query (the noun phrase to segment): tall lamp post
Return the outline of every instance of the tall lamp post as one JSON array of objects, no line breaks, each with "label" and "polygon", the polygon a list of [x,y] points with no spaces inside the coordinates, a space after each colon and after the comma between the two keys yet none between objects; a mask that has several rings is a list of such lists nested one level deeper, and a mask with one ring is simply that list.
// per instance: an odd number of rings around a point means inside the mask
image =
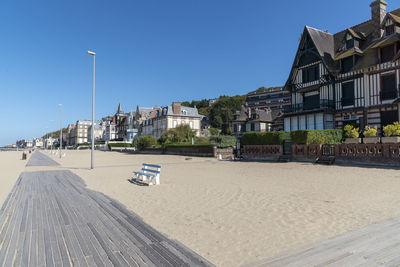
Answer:
[{"label": "tall lamp post", "polygon": [[93,77],[92,96],[92,122],[91,141],[91,169],[94,169],[94,123],[95,105],[95,57],[96,53],[91,51],[87,51],[87,54],[93,56]]},{"label": "tall lamp post", "polygon": [[[53,153],[53,139],[51,142],[51,153]],[[51,125],[50,128],[52,128],[52,124],[53,125],[52,123],[54,122],[54,120],[50,120]],[[53,134],[50,136],[51,139]]]},{"label": "tall lamp post", "polygon": [[58,105],[60,108],[60,143],[59,141],[60,145],[60,160],[62,157],[62,141],[63,143],[62,136],[62,104],[58,104]]}]

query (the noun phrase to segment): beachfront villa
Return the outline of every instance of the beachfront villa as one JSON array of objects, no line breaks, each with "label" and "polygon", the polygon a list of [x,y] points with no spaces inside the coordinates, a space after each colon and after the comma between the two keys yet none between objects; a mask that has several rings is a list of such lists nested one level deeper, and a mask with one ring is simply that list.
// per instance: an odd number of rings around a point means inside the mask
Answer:
[{"label": "beachfront villa", "polygon": [[380,133],[383,126],[387,125],[399,120],[400,104],[399,86],[400,76],[400,8],[391,12],[386,11],[387,3],[383,0],[376,0],[370,4],[372,17],[367,21],[334,34],[307,26],[304,29],[289,77],[285,86],[291,93],[291,100],[292,104],[285,109],[284,127],[285,131],[304,129],[327,129],[340,128],[348,124],[356,124],[363,128],[368,125],[372,127],[377,126]]},{"label": "beachfront villa", "polygon": [[197,108],[182,106],[180,102],[173,102],[172,105],[163,107],[155,107],[148,117],[144,122],[143,120],[141,135],[151,135],[157,138],[160,138],[162,134],[171,129],[175,128],[179,125],[186,124],[190,126],[190,128],[196,132],[196,136],[200,136],[201,122],[204,117],[205,116],[199,115]]},{"label": "beachfront villa", "polygon": [[236,136],[240,136],[246,132],[268,132],[272,130],[272,126],[279,112],[280,111],[273,111],[270,109],[252,109],[246,106],[242,106],[240,111],[238,111],[233,115],[232,128],[233,129],[232,134]]}]

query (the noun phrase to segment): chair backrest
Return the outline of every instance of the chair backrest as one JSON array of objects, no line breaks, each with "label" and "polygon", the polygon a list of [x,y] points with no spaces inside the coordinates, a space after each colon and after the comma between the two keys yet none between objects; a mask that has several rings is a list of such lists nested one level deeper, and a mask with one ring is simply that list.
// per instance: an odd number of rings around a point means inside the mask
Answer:
[{"label": "chair backrest", "polygon": [[160,172],[160,171],[146,168],[142,168],[142,172],[143,171],[159,174]]},{"label": "chair backrest", "polygon": [[159,165],[147,164],[143,163],[143,166],[148,167],[161,169],[161,165]]}]

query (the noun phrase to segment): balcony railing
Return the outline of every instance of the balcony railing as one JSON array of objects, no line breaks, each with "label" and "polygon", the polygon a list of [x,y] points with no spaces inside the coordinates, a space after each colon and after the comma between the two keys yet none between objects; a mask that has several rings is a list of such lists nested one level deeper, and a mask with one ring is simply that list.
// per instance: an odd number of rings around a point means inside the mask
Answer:
[{"label": "balcony railing", "polygon": [[382,90],[380,93],[380,97],[381,101],[389,100],[393,100],[399,98],[399,90],[397,89],[394,89],[390,90]]},{"label": "balcony railing", "polygon": [[332,100],[322,99],[322,100],[315,102],[309,103],[305,103],[289,105],[285,106],[284,111],[285,113],[289,113],[307,111],[322,109],[334,109],[335,107],[335,102]]},{"label": "balcony railing", "polygon": [[342,98],[341,101],[341,105],[344,106],[353,106],[355,103],[355,99],[354,97],[352,98]]}]

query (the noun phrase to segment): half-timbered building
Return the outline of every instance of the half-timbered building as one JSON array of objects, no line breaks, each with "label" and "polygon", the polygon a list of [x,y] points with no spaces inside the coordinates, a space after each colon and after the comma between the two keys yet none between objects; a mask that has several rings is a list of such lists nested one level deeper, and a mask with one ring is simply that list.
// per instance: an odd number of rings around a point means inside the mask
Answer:
[{"label": "half-timbered building", "polygon": [[367,21],[334,34],[305,26],[289,77],[285,87],[291,92],[292,104],[286,108],[284,123],[286,131],[302,129],[325,129],[340,128],[347,124],[359,125],[362,129],[365,125],[376,126],[381,130],[383,126],[399,120],[400,48],[400,8],[391,12],[386,12],[387,3],[383,0],[377,0],[371,3],[371,19]]}]

